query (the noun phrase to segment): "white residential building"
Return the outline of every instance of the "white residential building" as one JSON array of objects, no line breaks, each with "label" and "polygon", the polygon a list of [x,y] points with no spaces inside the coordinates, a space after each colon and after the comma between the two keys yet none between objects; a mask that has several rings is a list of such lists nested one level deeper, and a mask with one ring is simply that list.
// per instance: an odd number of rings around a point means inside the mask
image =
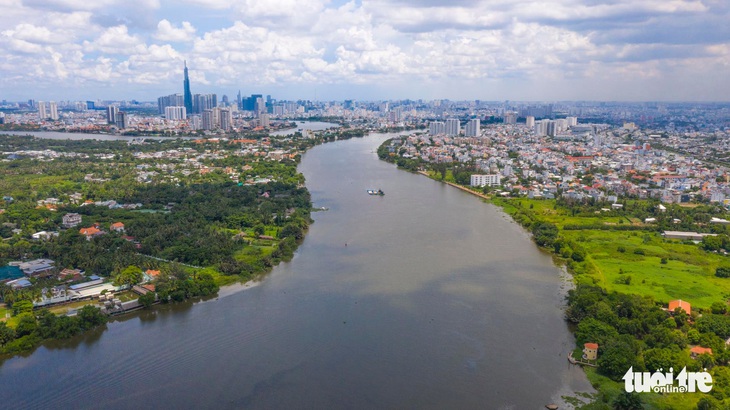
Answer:
[{"label": "white residential building", "polygon": [[480,121],[477,117],[477,119],[472,119],[466,124],[465,131],[465,136],[470,137],[476,137],[480,136]]},{"label": "white residential building", "polygon": [[186,108],[183,106],[169,106],[165,108],[165,118],[169,120],[182,120],[186,118]]},{"label": "white residential building", "polygon": [[459,119],[454,118],[446,119],[445,130],[446,135],[451,136],[458,136],[460,132],[460,123]]},{"label": "white residential building", "polygon": [[475,174],[471,175],[470,186],[476,186],[480,187],[485,186],[500,186],[500,175],[496,174],[492,174],[484,175]]},{"label": "white residential building", "polygon": [[432,136],[443,134],[445,133],[445,124],[444,122],[436,121],[432,121],[429,125],[429,134]]}]

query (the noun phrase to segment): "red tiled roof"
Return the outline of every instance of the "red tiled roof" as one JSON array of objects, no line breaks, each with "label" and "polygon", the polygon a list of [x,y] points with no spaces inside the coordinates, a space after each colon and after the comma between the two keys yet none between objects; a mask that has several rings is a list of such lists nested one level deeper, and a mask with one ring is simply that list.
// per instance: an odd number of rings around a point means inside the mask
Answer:
[{"label": "red tiled roof", "polygon": [[584,346],[585,348],[590,349],[597,350],[599,346],[597,343],[585,343]]},{"label": "red tiled roof", "polygon": [[691,314],[691,304],[685,301],[679,300],[674,300],[669,302],[668,306],[668,310],[672,312],[678,307],[685,311],[688,315]]},{"label": "red tiled roof", "polygon": [[95,227],[90,227],[88,228],[83,228],[79,231],[82,235],[91,236],[99,233],[101,231]]},{"label": "red tiled roof", "polygon": [[697,355],[704,354],[706,353],[711,355],[712,353],[712,349],[699,346],[695,346],[690,349],[690,352]]}]

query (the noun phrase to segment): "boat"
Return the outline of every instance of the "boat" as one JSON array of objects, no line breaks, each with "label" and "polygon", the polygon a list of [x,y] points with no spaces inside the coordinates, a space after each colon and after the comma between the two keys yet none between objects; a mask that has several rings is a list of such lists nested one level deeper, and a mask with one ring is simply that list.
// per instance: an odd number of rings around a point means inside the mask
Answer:
[{"label": "boat", "polygon": [[376,195],[383,196],[384,194],[385,193],[381,190],[380,189],[376,190],[368,189],[367,192],[370,195]]}]

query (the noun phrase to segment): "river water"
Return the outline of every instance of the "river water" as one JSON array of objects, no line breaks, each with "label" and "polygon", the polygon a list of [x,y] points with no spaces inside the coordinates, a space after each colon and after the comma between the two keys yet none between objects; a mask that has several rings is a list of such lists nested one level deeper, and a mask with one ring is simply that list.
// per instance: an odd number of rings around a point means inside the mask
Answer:
[{"label": "river water", "polygon": [[[466,193],[379,161],[374,151],[387,135],[323,144],[305,154],[299,170],[304,173],[316,207],[329,207],[328,211],[312,213],[315,221],[292,261],[278,266],[256,286],[225,289],[218,298],[190,305],[167,306],[107,324],[107,328],[73,340],[46,344],[27,357],[7,359],[0,368],[0,393],[4,408],[103,408],[405,409],[542,409],[546,403],[562,403],[561,396],[591,390],[583,372],[567,363],[566,355],[574,343],[561,311],[566,282],[548,255],[539,252],[526,233],[499,210]],[[368,196],[366,189],[383,189],[385,197]]]}]

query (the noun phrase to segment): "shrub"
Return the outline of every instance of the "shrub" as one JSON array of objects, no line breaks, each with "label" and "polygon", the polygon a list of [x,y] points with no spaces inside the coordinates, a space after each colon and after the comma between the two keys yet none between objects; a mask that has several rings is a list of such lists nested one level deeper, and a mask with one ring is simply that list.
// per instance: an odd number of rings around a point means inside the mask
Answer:
[{"label": "shrub", "polygon": [[730,267],[718,267],[716,270],[715,276],[722,278],[726,278],[730,277]]}]

